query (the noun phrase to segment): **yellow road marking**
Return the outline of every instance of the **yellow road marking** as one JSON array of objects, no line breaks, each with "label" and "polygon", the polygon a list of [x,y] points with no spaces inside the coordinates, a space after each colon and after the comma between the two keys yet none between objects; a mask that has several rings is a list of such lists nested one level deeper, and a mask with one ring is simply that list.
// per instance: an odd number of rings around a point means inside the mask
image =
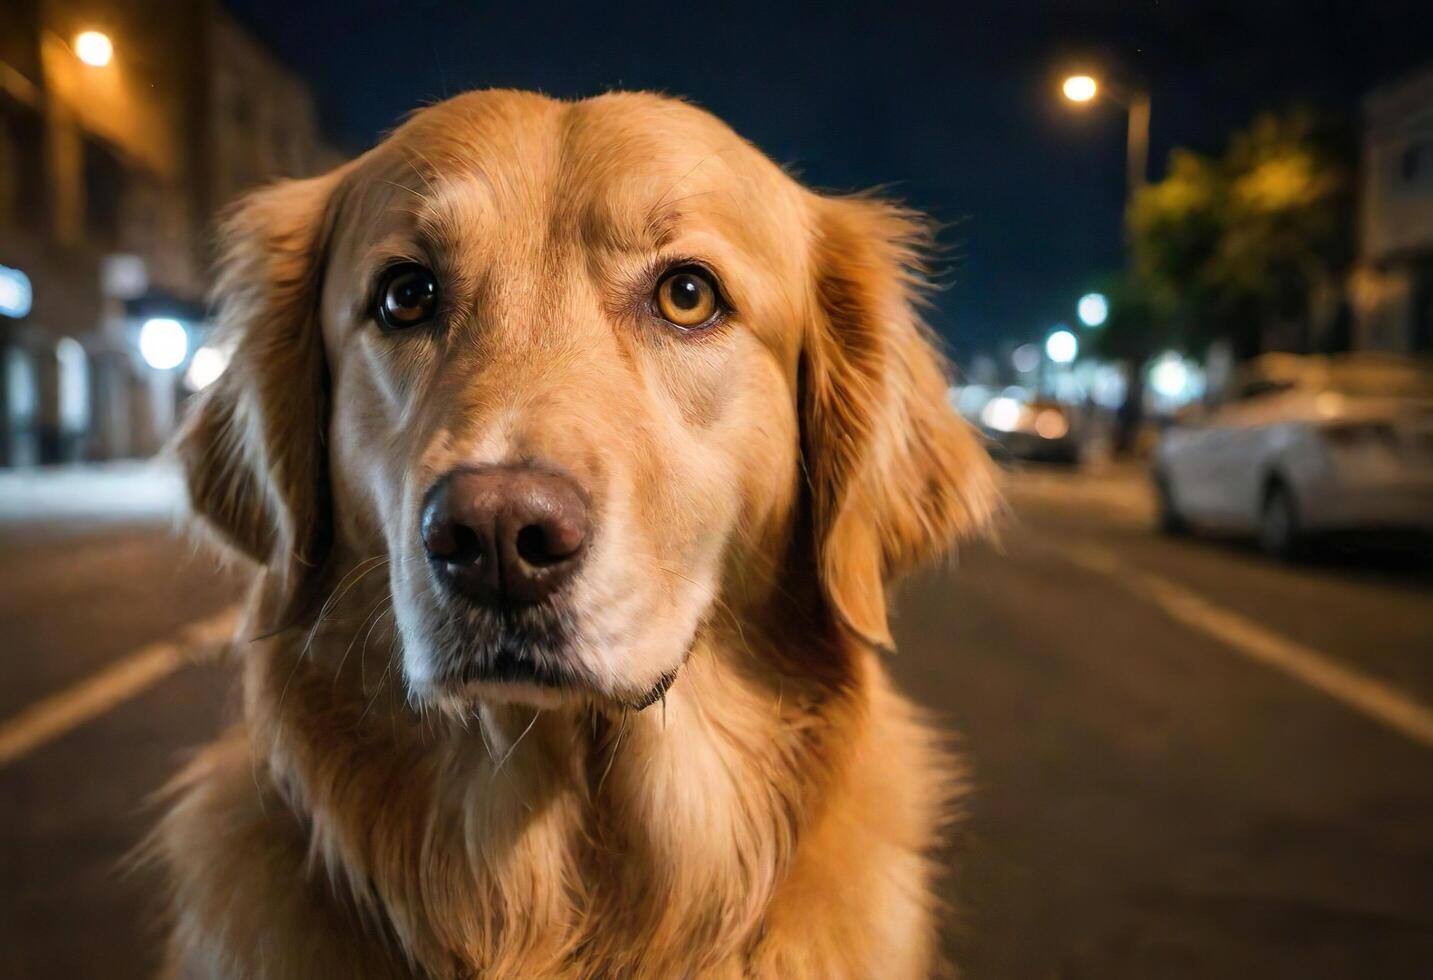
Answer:
[{"label": "yellow road marking", "polygon": [[238,609],[230,608],[215,616],[186,626],[175,639],[148,644],[72,686],[45,697],[0,724],[0,769],[5,766],[134,697],[185,665],[196,661],[193,651],[217,647],[232,635],[238,618]]}]

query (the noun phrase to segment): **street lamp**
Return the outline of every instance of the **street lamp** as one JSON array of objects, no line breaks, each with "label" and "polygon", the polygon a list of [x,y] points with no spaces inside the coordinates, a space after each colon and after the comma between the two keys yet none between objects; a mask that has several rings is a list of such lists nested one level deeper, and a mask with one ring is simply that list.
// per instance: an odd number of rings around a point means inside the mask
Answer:
[{"label": "street lamp", "polygon": [[1073,102],[1082,103],[1090,101],[1098,94],[1098,83],[1093,77],[1086,75],[1073,75],[1065,79],[1062,86],[1064,97]]},{"label": "street lamp", "polygon": [[1146,182],[1150,118],[1150,99],[1147,93],[1137,89],[1125,89],[1109,83],[1102,84],[1092,76],[1080,74],[1065,77],[1061,89],[1063,96],[1072,103],[1085,104],[1092,102],[1103,89],[1107,98],[1126,109],[1128,119],[1127,142],[1127,178],[1128,192],[1131,199]]},{"label": "street lamp", "polygon": [[80,61],[93,67],[106,67],[113,58],[113,46],[111,40],[105,33],[95,30],[86,30],[76,35],[72,45],[73,51]]}]

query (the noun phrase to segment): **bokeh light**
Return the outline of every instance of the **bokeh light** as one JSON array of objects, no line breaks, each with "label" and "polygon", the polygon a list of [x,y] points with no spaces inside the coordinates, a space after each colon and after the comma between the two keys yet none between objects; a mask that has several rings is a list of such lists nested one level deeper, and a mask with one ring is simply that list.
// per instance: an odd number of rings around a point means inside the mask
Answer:
[{"label": "bokeh light", "polygon": [[1073,362],[1078,355],[1079,345],[1077,337],[1070,331],[1066,329],[1058,329],[1049,335],[1046,341],[1045,348],[1046,354],[1053,363],[1060,364],[1068,364]]},{"label": "bokeh light", "polygon": [[80,33],[74,38],[73,47],[75,54],[82,62],[93,67],[106,67],[113,58],[113,46],[109,37],[101,31],[88,30]]},{"label": "bokeh light", "polygon": [[182,364],[188,352],[188,336],[184,326],[179,321],[168,318],[152,318],[143,323],[139,336],[139,347],[142,357],[149,366],[158,370],[167,370],[175,368]]},{"label": "bokeh light", "polygon": [[1092,292],[1081,297],[1077,304],[1077,313],[1080,320],[1085,326],[1092,328],[1102,326],[1108,318],[1109,309],[1106,297],[1102,293]]},{"label": "bokeh light", "polygon": [[1073,102],[1082,103],[1092,100],[1098,92],[1098,85],[1095,79],[1087,75],[1074,75],[1065,79],[1062,86],[1062,91],[1065,97]]}]

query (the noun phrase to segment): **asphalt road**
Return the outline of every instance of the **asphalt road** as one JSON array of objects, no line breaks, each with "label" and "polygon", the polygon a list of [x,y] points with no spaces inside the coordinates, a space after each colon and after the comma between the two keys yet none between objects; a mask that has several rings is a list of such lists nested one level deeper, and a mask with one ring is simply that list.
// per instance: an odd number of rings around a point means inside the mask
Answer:
[{"label": "asphalt road", "polygon": [[[1294,568],[1269,562],[1234,541],[1167,541],[1150,531],[1150,506],[1134,474],[1014,473],[1011,509],[1000,542],[969,547],[952,567],[909,584],[901,601],[895,670],[905,686],[958,730],[972,777],[964,824],[950,845],[948,948],[970,978],[1352,978],[1433,976],[1433,576],[1425,565],[1336,559]],[[88,512],[96,499],[130,499],[126,475],[108,489],[88,478],[44,490],[44,515],[0,485],[0,978],[144,977],[154,970],[157,946],[154,879],[124,861],[154,819],[152,795],[190,752],[234,718],[233,678],[206,654],[242,584],[169,534],[161,506],[133,506],[96,521]]]}]

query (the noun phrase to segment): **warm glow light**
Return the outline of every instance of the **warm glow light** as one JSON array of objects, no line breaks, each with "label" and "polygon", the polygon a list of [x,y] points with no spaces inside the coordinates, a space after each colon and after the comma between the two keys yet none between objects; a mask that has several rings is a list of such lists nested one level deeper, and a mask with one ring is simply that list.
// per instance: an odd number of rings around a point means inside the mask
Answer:
[{"label": "warm glow light", "polygon": [[92,30],[79,33],[74,39],[73,49],[77,57],[83,62],[94,67],[103,67],[109,64],[113,56],[113,47],[110,38],[104,33]]},{"label": "warm glow light", "polygon": [[1064,437],[1069,432],[1069,424],[1063,413],[1054,409],[1044,409],[1038,413],[1035,420],[1034,427],[1038,435],[1046,439],[1053,440]]},{"label": "warm glow light", "polygon": [[1098,91],[1098,85],[1095,79],[1087,75],[1074,75],[1065,79],[1062,86],[1062,91],[1065,97],[1073,102],[1081,103],[1090,101],[1095,97]]},{"label": "warm glow light", "polygon": [[989,428],[1002,432],[1013,432],[1018,428],[1023,414],[1023,407],[1016,399],[1002,396],[990,400],[981,412],[981,419]]},{"label": "warm glow light", "polygon": [[1060,329],[1050,334],[1046,341],[1045,348],[1046,354],[1053,363],[1060,364],[1068,364],[1074,361],[1078,354],[1079,343],[1076,337],[1070,330]]},{"label": "warm glow light", "polygon": [[144,322],[139,333],[139,347],[141,355],[149,366],[158,370],[167,370],[175,368],[182,364],[188,352],[188,333],[179,321],[168,318],[153,318]]},{"label": "warm glow light", "polygon": [[1315,410],[1321,417],[1328,418],[1336,417],[1342,414],[1345,408],[1345,399],[1342,394],[1332,391],[1325,391],[1318,394],[1315,399]]},{"label": "warm glow light", "polygon": [[1080,298],[1077,305],[1077,313],[1081,322],[1086,326],[1092,328],[1101,326],[1107,321],[1109,311],[1107,298],[1099,293],[1089,293]]}]

